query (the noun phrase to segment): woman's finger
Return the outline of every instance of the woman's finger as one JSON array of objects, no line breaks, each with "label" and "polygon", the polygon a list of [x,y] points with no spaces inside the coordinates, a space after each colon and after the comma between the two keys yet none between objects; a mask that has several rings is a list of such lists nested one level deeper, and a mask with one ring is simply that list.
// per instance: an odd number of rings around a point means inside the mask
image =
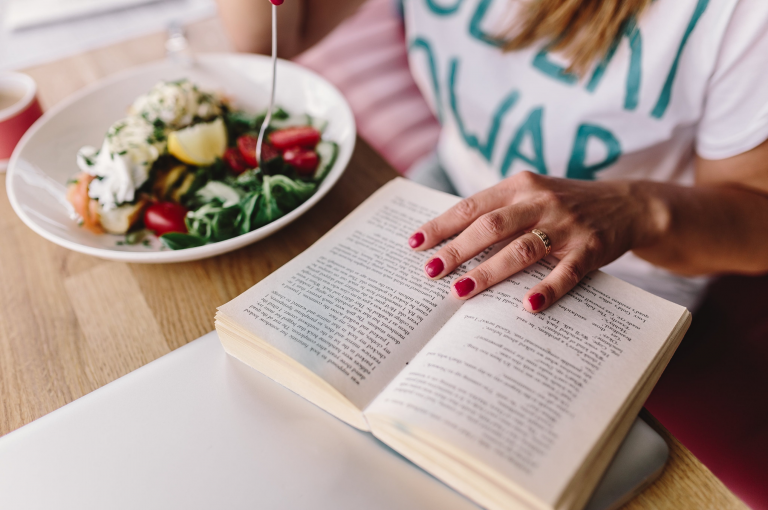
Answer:
[{"label": "woman's finger", "polygon": [[573,251],[560,260],[550,274],[528,292],[523,300],[524,307],[529,311],[534,312],[543,311],[574,288],[592,268],[588,260],[588,255],[586,251]]},{"label": "woman's finger", "polygon": [[448,274],[461,264],[474,257],[490,246],[498,242],[520,234],[539,219],[540,212],[538,207],[528,204],[516,204],[491,211],[479,217],[456,238],[436,252],[435,254],[424,266],[425,273],[431,278],[436,279]]},{"label": "woman's finger", "polygon": [[499,208],[508,203],[508,198],[499,186],[493,186],[459,202],[444,213],[424,224],[411,235],[408,241],[410,248],[417,250],[423,250],[431,248],[448,238],[460,232],[466,228],[481,215]]},{"label": "woman's finger", "polygon": [[492,257],[453,282],[451,287],[454,295],[461,299],[468,299],[497,283],[502,281],[523,269],[535,263],[546,255],[546,248],[540,238],[531,233],[526,233],[515,239]]}]

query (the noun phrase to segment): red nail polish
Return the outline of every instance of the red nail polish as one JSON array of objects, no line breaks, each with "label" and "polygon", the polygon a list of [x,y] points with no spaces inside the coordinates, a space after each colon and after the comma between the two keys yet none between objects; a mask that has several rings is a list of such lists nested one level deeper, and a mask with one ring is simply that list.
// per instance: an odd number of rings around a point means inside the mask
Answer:
[{"label": "red nail polish", "polygon": [[408,241],[409,246],[414,249],[417,248],[422,245],[425,239],[425,237],[422,232],[417,232],[410,237]]},{"label": "red nail polish", "polygon": [[430,278],[434,278],[438,276],[444,270],[444,266],[443,261],[439,258],[433,258],[425,264],[424,268],[426,272]]},{"label": "red nail polish", "polygon": [[532,310],[534,311],[538,310],[544,306],[546,300],[544,295],[540,293],[536,293],[531,295],[528,299]]},{"label": "red nail polish", "polygon": [[459,297],[463,297],[467,295],[472,292],[475,288],[475,283],[472,279],[467,277],[459,280],[454,284],[454,288],[456,292]]}]

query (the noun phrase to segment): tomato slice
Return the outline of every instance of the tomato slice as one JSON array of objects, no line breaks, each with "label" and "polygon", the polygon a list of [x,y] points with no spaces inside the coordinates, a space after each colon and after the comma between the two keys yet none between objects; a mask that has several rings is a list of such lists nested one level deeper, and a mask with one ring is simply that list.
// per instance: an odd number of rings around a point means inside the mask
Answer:
[{"label": "tomato slice", "polygon": [[262,158],[264,162],[268,162],[280,156],[280,152],[272,145],[265,141],[262,146]]},{"label": "tomato slice", "polygon": [[226,150],[223,156],[223,159],[227,165],[234,174],[238,175],[244,172],[249,168],[249,164],[243,156],[238,148],[231,147]]},{"label": "tomato slice", "polygon": [[237,139],[237,147],[244,160],[252,168],[256,168],[257,166],[256,152],[257,138],[250,135],[243,135]]},{"label": "tomato slice", "polygon": [[320,140],[321,136],[320,132],[311,126],[296,126],[274,131],[269,136],[269,142],[277,149],[283,151],[295,147],[299,147],[311,149],[315,147]]},{"label": "tomato slice", "polygon": [[185,220],[188,210],[179,204],[172,202],[155,202],[146,209],[144,216],[144,221],[146,228],[153,231],[159,236],[172,232],[187,233],[188,231]]},{"label": "tomato slice", "polygon": [[319,159],[317,153],[313,150],[300,147],[294,147],[284,151],[283,158],[285,163],[294,167],[299,175],[306,176],[313,175],[317,168]]},{"label": "tomato slice", "polygon": [[[250,135],[243,135],[237,139],[237,146],[242,156],[250,168],[258,168],[258,163],[256,157],[256,153],[257,137]],[[280,156],[280,153],[271,145],[267,141],[263,141],[262,146],[262,159],[266,162]]]}]

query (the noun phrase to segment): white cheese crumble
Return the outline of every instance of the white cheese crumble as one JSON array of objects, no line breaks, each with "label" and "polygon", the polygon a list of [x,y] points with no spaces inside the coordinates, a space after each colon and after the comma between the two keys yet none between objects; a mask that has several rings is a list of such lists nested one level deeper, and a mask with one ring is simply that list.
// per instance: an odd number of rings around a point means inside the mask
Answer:
[{"label": "white cheese crumble", "polygon": [[81,170],[97,177],[89,184],[89,196],[98,200],[105,210],[110,210],[120,204],[133,201],[135,197],[135,191],[148,179],[150,170],[153,164],[167,149],[163,134],[159,142],[155,137],[154,127],[142,119],[135,117],[129,117],[116,123],[110,128],[100,149],[89,146],[84,147],[78,152],[77,163]]},{"label": "white cheese crumble", "polygon": [[78,167],[83,171],[97,177],[89,184],[89,197],[98,200],[104,210],[108,211],[124,203],[134,201],[136,191],[146,182],[153,164],[159,157],[167,152],[166,136],[170,131],[184,128],[199,120],[207,120],[221,114],[222,99],[217,95],[201,91],[187,79],[174,82],[160,82],[148,93],[137,98],[129,112],[130,116],[110,126],[100,150],[90,146],[82,147],[77,156]]},{"label": "white cheese crumble", "polygon": [[130,114],[142,117],[149,123],[153,123],[158,120],[169,128],[178,129],[191,125],[195,120],[209,120],[221,114],[221,98],[216,94],[202,91],[195,85],[186,79],[173,82],[161,82],[154,86],[148,93],[137,98],[130,109]]}]

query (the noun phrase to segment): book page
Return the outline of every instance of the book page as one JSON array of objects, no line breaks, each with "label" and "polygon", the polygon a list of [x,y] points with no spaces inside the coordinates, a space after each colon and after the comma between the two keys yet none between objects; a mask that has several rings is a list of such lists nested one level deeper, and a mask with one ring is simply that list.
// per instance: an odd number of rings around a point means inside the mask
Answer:
[{"label": "book page", "polygon": [[[456,311],[462,302],[450,296],[449,280],[429,281],[421,268],[437,248],[424,252],[414,252],[407,245],[407,238],[413,230],[456,203],[458,198],[397,178],[382,188],[313,246],[258,284],[222,307],[220,311],[262,340],[282,351],[327,381],[360,409],[364,408],[403,368]],[[460,270],[480,262],[486,255],[482,254]]]},{"label": "book page", "polygon": [[622,406],[684,314],[684,309],[599,271],[586,277],[575,289],[549,309],[536,315],[522,308],[523,295],[549,273],[555,260],[540,262],[468,301],[371,406],[365,415],[386,415],[458,448],[553,506],[566,486]]}]

